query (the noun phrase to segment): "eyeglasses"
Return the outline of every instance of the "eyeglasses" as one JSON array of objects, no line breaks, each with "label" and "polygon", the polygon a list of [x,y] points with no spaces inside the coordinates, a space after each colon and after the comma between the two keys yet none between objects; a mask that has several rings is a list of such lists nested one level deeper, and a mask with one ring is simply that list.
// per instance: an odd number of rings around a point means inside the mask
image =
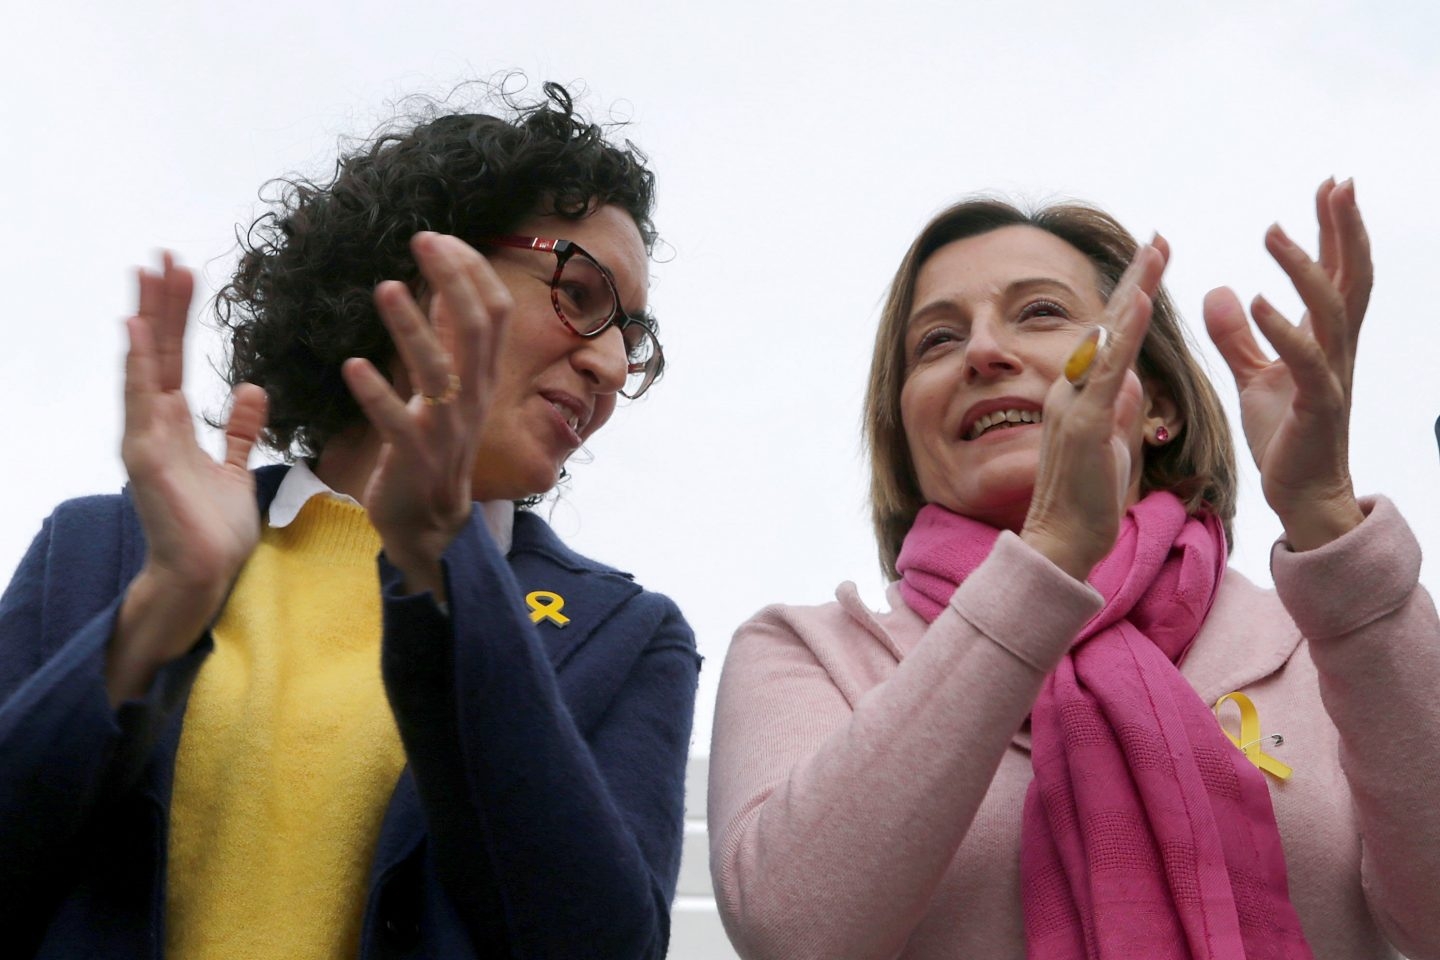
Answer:
[{"label": "eyeglasses", "polygon": [[613,325],[621,331],[627,354],[627,379],[619,393],[628,398],[639,398],[663,373],[665,364],[663,352],[651,322],[627,315],[622,309],[612,274],[583,248],[569,240],[519,236],[502,236],[487,239],[482,243],[554,253],[557,267],[549,282],[553,306],[559,318],[570,331],[583,338],[596,337]]}]

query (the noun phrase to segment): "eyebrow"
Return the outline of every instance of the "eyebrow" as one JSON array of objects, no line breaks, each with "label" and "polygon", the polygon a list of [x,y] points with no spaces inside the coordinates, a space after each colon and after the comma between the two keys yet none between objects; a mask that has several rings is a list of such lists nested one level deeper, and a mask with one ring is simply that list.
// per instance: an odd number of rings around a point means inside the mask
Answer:
[{"label": "eyebrow", "polygon": [[[1031,277],[1014,280],[1004,288],[1003,294],[1006,298],[1031,291],[1050,290],[1059,291],[1071,297],[1077,297],[1078,293],[1068,283],[1052,277]],[[931,301],[918,310],[912,312],[907,320],[907,326],[928,318],[931,314],[951,312],[956,306],[956,302],[953,298],[948,297]]]}]

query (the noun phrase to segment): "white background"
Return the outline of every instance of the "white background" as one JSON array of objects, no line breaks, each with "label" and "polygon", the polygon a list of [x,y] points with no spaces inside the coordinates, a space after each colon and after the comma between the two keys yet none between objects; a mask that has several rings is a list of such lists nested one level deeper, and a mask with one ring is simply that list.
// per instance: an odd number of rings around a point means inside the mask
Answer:
[{"label": "white background", "polygon": [[[133,303],[131,267],[169,246],[200,271],[206,297],[228,276],[235,225],[254,216],[259,184],[284,172],[327,173],[340,136],[366,134],[405,93],[445,93],[460,81],[514,68],[538,80],[586,81],[592,113],[634,121],[627,134],[649,153],[659,177],[663,261],[653,267],[652,307],[662,319],[670,373],[649,398],[620,412],[596,439],[551,519],[576,548],[626,569],[682,604],[705,654],[695,747],[705,750],[719,669],[734,626],[768,602],[822,603],[847,578],[878,605],[882,587],[868,523],[859,411],[879,301],[906,245],[932,213],[963,194],[990,189],[1028,200],[1077,196],[1104,205],[1141,236],[1160,228],[1175,248],[1168,284],[1197,334],[1203,292],[1225,282],[1294,310],[1297,300],[1262,250],[1263,229],[1276,219],[1313,246],[1312,190],[1325,175],[1354,176],[1373,235],[1379,275],[1357,375],[1352,459],[1358,488],[1394,496],[1428,547],[1440,543],[1439,472],[1432,423],[1440,408],[1436,155],[1440,142],[1440,16],[1433,5],[1365,5],[1337,0],[1216,0],[1201,4],[1091,2],[803,3],[394,3],[252,3],[55,3],[6,12],[0,32],[0,383],[4,510],[0,518],[0,577],[7,578],[47,511],[63,497],[118,489],[122,318]],[[1267,583],[1268,545],[1278,531],[1251,471],[1243,477],[1236,566]],[[188,385],[197,408],[216,408],[223,393],[203,358],[219,354],[212,333],[195,335]],[[1233,410],[1233,385],[1209,348],[1205,353]]]}]

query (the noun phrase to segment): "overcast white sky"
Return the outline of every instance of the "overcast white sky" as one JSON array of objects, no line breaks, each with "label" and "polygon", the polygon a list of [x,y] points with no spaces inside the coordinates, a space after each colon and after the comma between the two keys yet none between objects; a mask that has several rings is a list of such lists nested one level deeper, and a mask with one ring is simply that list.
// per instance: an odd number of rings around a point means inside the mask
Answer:
[{"label": "overcast white sky", "polygon": [[[49,509],[63,497],[118,489],[122,319],[133,303],[131,268],[165,245],[202,270],[206,296],[228,275],[235,223],[251,219],[259,184],[286,171],[325,172],[341,135],[368,133],[395,98],[516,67],[537,80],[585,80],[594,112],[625,117],[658,172],[665,261],[653,267],[652,306],[662,319],[670,373],[649,398],[619,413],[596,439],[551,519],[576,548],[626,569],[682,604],[705,653],[695,746],[706,750],[718,674],[732,629],[767,602],[823,603],[846,578],[879,604],[882,587],[868,523],[858,432],[860,403],[879,301],[905,247],[931,213],[965,193],[993,189],[1028,199],[1076,197],[1101,203],[1139,235],[1160,228],[1175,248],[1168,284],[1198,335],[1202,294],[1222,282],[1293,309],[1297,300],[1262,250],[1262,231],[1274,219],[1313,244],[1312,190],[1325,175],[1354,176],[1373,235],[1379,273],[1357,372],[1353,461],[1358,488],[1394,496],[1429,548],[1440,552],[1440,467],[1431,426],[1440,408],[1435,165],[1440,149],[1440,7],[1319,0],[1215,0],[1202,4],[1110,2],[781,3],[732,0],[720,11],[672,2],[478,4],[450,2],[95,3],[10,9],[0,43],[0,278],[3,493],[0,578],[6,579]],[[1235,565],[1266,583],[1268,545],[1278,531],[1250,470],[1243,481]],[[219,402],[219,380],[201,361],[217,344],[208,332],[195,338],[188,387],[198,407]],[[1213,351],[1207,353],[1229,403],[1235,391]],[[1433,559],[1423,579],[1440,587]]]}]

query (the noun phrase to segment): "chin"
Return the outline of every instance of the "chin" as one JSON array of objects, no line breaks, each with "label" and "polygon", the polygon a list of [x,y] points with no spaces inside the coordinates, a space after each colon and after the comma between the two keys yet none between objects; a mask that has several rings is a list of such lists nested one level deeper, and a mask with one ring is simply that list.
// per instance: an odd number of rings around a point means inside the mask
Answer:
[{"label": "chin", "polygon": [[511,500],[518,501],[545,495],[555,488],[560,479],[561,465],[538,461],[532,465],[510,464],[508,469],[499,474],[477,470],[472,476],[472,498],[477,501]]}]

